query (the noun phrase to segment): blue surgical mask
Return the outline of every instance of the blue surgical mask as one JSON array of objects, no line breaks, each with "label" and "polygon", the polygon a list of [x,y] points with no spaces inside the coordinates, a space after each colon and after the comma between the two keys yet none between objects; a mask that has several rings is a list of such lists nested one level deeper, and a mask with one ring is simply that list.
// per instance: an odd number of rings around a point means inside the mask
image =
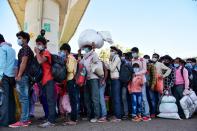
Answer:
[{"label": "blue surgical mask", "polygon": [[66,58],[66,53],[63,51],[60,52],[60,57],[65,58]]},{"label": "blue surgical mask", "polygon": [[133,70],[135,73],[139,72],[139,68],[133,68]]},{"label": "blue surgical mask", "polygon": [[86,53],[90,52],[90,49],[89,48],[85,48],[83,49],[85,52]]},{"label": "blue surgical mask", "polygon": [[184,66],[189,68],[192,69],[192,67],[193,67],[191,63],[188,63]]},{"label": "blue surgical mask", "polygon": [[22,46],[23,44],[22,39],[17,39],[17,42],[19,46]]},{"label": "blue surgical mask", "polygon": [[174,67],[178,68],[180,65],[178,64],[174,64]]}]

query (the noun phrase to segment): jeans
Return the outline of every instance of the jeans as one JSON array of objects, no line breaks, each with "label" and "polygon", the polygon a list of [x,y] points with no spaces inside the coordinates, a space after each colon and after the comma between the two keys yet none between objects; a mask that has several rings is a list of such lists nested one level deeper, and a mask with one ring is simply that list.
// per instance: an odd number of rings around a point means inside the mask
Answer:
[{"label": "jeans", "polygon": [[106,117],[107,116],[107,112],[105,99],[105,95],[103,94],[105,94],[105,90],[106,84],[103,85],[102,84],[99,90],[100,94],[100,98],[101,112],[101,117]]},{"label": "jeans", "polygon": [[120,83],[119,79],[114,79],[112,80],[111,81],[111,91],[112,95],[111,93],[112,97],[113,109],[114,115],[116,118],[121,119],[121,90]]},{"label": "jeans", "polygon": [[149,103],[150,109],[150,114],[152,114],[156,115],[157,114],[157,110],[159,98],[159,96],[158,92],[151,90],[150,87],[147,86],[146,90],[147,88],[147,98]]},{"label": "jeans", "polygon": [[131,93],[132,108],[132,117],[134,117],[138,115],[141,115],[142,113],[142,93],[140,92],[138,93]]},{"label": "jeans", "polygon": [[85,105],[87,110],[87,114],[88,118],[96,118],[96,119],[100,118],[100,95],[99,91],[100,85],[99,79],[90,79],[92,80],[88,80],[85,87],[84,88],[84,97]]},{"label": "jeans", "polygon": [[52,123],[54,123],[56,118],[56,100],[55,96],[54,81],[52,80],[48,81],[43,87],[43,92],[46,97],[48,109],[48,121]]},{"label": "jeans", "polygon": [[179,115],[182,119],[185,118],[185,116],[182,107],[181,109],[180,101],[183,96],[183,92],[185,88],[184,89],[184,85],[174,85],[176,86],[172,87],[172,93],[175,98],[176,98],[176,102],[178,109],[178,110]]},{"label": "jeans", "polygon": [[46,116],[44,116],[47,120],[49,112],[48,108],[47,101],[46,93],[42,92],[44,91],[43,88],[44,87],[40,87],[42,88],[41,95],[39,99],[40,99],[40,102],[42,105],[45,115]]},{"label": "jeans", "polygon": [[75,121],[77,120],[78,112],[78,92],[79,94],[78,88],[75,84],[75,81],[74,80],[70,80],[68,81],[67,82],[67,87],[70,101],[71,109],[71,121]]},{"label": "jeans", "polygon": [[146,116],[150,116],[150,112],[149,105],[147,100],[146,89],[146,85],[145,83],[142,87],[142,105],[143,109],[142,107],[143,111],[142,109],[142,115],[146,117]]},{"label": "jeans", "polygon": [[16,110],[14,94],[15,78],[13,77],[8,77],[4,75],[3,74],[2,83],[3,97],[3,101],[1,106],[0,107],[0,126],[8,126],[9,124],[13,124],[15,121],[15,114]]},{"label": "jeans", "polygon": [[17,81],[17,85],[16,86],[19,93],[19,100],[21,104],[22,111],[20,121],[24,122],[29,120],[29,102],[30,104],[29,97],[29,90],[30,88],[29,77],[25,75],[23,76],[22,77],[20,81]]},{"label": "jeans", "polygon": [[122,101],[123,105],[124,113],[123,115],[127,116],[128,114],[128,100],[127,96],[128,92],[127,86],[126,85],[122,87]]}]

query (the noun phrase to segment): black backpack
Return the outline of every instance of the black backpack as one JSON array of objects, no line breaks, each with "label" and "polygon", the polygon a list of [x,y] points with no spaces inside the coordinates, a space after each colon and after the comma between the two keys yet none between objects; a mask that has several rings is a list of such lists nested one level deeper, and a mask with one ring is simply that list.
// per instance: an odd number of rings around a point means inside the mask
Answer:
[{"label": "black backpack", "polygon": [[52,74],[54,78],[55,81],[60,83],[65,80],[66,80],[67,72],[65,60],[61,57],[57,55],[52,54],[51,56],[52,64]]},{"label": "black backpack", "polygon": [[39,83],[42,79],[42,73],[43,75],[42,67],[38,62],[36,57],[33,57],[32,61],[31,62],[31,67],[30,65],[28,75],[29,77],[31,86],[32,85],[36,83]]},{"label": "black backpack", "polygon": [[122,62],[120,67],[119,74],[119,78],[122,83],[127,83],[132,79],[133,71],[132,65],[130,63]]}]

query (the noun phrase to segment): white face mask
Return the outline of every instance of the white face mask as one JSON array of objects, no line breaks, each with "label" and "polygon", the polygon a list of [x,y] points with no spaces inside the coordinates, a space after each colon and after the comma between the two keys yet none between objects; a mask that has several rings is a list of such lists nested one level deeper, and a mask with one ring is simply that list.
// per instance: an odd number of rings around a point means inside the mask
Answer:
[{"label": "white face mask", "polygon": [[114,57],[115,53],[116,52],[110,52],[110,57]]},{"label": "white face mask", "polygon": [[133,70],[135,73],[139,72],[139,68],[133,68]]},{"label": "white face mask", "polygon": [[132,53],[132,57],[135,58],[139,57],[138,56],[138,54],[136,53]]},{"label": "white face mask", "polygon": [[41,45],[37,45],[37,47],[40,51],[44,50],[44,47]]},{"label": "white face mask", "polygon": [[149,59],[145,59],[146,63],[149,63]]},{"label": "white face mask", "polygon": [[23,44],[22,39],[17,39],[17,42],[19,46],[22,46]]},{"label": "white face mask", "polygon": [[153,63],[154,62],[157,62],[158,59],[156,58],[152,58]]}]

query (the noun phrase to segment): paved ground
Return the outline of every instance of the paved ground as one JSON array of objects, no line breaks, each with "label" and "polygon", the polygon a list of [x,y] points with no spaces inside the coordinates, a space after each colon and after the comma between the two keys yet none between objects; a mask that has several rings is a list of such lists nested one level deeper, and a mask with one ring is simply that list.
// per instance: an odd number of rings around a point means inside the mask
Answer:
[{"label": "paved ground", "polygon": [[[160,119],[158,118],[148,122],[145,122],[135,123],[128,120],[120,122],[121,123],[112,123],[108,122],[103,124],[95,123],[97,124],[90,123],[86,121],[82,121],[76,126],[62,126],[62,124],[63,120],[58,120],[58,124],[55,127],[46,129],[38,128],[37,126],[40,122],[36,120],[30,127],[26,128],[16,128],[18,129],[4,128],[0,127],[0,131],[45,131],[197,131],[197,115],[195,115],[192,119],[186,120],[174,120]],[[38,109],[36,115],[39,116],[41,116],[41,109],[39,112]]]}]

